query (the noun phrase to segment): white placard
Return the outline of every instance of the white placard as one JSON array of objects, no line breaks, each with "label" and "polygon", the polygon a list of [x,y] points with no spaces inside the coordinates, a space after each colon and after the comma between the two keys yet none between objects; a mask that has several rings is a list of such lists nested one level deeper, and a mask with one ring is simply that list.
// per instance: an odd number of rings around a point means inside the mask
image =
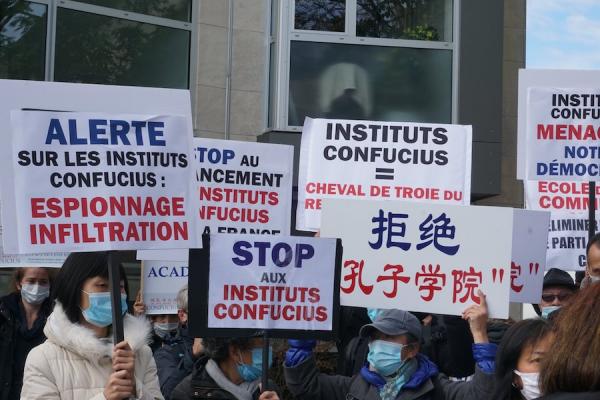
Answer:
[{"label": "white placard", "polygon": [[[109,85],[11,80],[0,79],[0,93],[10,93],[10,96],[0,96],[0,137],[8,137],[11,133],[11,125],[10,114],[12,110],[28,109],[41,110],[57,110],[99,112],[121,114],[170,115],[184,115],[188,126],[192,126],[190,94],[188,90]],[[9,146],[0,146],[0,158],[6,158],[13,149]],[[16,225],[16,215],[7,216]],[[199,247],[202,243],[198,243],[193,247]],[[8,221],[5,216],[4,224]]]},{"label": "white placard", "polygon": [[527,162],[526,179],[531,180],[587,181],[597,179],[600,174],[600,150],[596,144],[600,139],[600,88],[581,89],[577,88],[541,88],[533,87],[528,89],[527,106],[527,133],[526,152]]},{"label": "white placard", "polygon": [[178,309],[177,304],[177,295],[180,289],[188,283],[188,268],[187,263],[162,261],[143,261],[143,301],[146,307],[146,315],[165,314],[177,314]]},{"label": "white placard", "polygon": [[517,179],[526,180],[526,149],[528,122],[526,117],[527,113],[527,101],[528,89],[533,88],[600,88],[600,71],[596,70],[570,70],[530,69],[519,69],[518,97],[518,138],[517,161]]},{"label": "white placard", "polygon": [[513,221],[513,210],[509,208],[457,206],[406,202],[366,201],[327,199],[323,202],[321,235],[327,237],[341,237],[344,249],[340,287],[341,305],[380,308],[396,308],[411,311],[459,315],[469,306],[478,302],[477,289],[481,289],[487,296],[490,316],[496,318],[508,318]]},{"label": "white placard", "polygon": [[514,209],[513,224],[513,238],[512,259],[510,275],[511,281],[511,290],[510,301],[521,303],[539,303],[541,297],[546,260],[546,249],[550,216],[549,212]]},{"label": "white placard", "polygon": [[[193,142],[193,155],[192,168],[194,198],[192,215],[198,218],[198,234],[201,235],[207,226],[212,233],[230,233],[272,235],[289,235],[291,216],[293,163],[293,147],[287,145],[195,138]],[[143,260],[188,260],[187,250],[173,251],[146,251],[138,251],[137,258]]]},{"label": "white placard", "polygon": [[277,237],[271,236],[235,235],[211,235],[209,288],[208,305],[208,328],[286,329],[303,330],[332,330],[336,243],[334,239],[281,236]]},{"label": "white placard", "polygon": [[196,238],[195,228],[189,221],[189,153],[191,146],[191,127],[184,116],[28,111],[12,111],[12,132],[3,131],[7,145],[1,160],[2,210],[5,231],[4,244],[6,251],[19,254],[61,251],[125,250],[154,248],[190,247]]},{"label": "white placard", "polygon": [[60,268],[68,255],[68,253],[53,253],[31,254],[25,254],[21,255],[13,254],[5,254],[2,243],[3,228],[0,217],[0,268],[29,267],[39,267]]},{"label": "white placard", "polygon": [[[589,231],[589,186],[589,182],[543,181],[524,181],[526,208],[533,210],[551,211],[551,216],[547,246],[546,269],[557,268],[568,271],[584,271],[586,266],[586,249]],[[596,186],[596,198],[600,198],[600,186]],[[595,221],[600,227],[600,220]]]},{"label": "white placard", "polygon": [[313,119],[307,118],[303,128],[299,168],[297,220],[296,229],[315,232],[319,229],[322,200],[328,198],[372,199],[381,200],[405,200],[451,204],[470,205],[471,161],[472,133],[470,126],[415,123]]}]

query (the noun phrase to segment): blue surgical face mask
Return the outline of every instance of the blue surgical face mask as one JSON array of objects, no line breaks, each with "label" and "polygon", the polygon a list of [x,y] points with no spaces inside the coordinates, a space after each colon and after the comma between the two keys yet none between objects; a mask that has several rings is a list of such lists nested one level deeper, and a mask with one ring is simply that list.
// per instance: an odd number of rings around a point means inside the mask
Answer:
[{"label": "blue surgical face mask", "polygon": [[[82,291],[87,294],[89,299],[89,304],[88,308],[81,311],[86,321],[93,325],[100,327],[105,327],[112,324],[112,317],[111,296],[111,292],[104,292],[90,293]],[[126,301],[127,297],[125,293],[121,293],[121,308],[122,314],[125,314],[127,310],[127,303]]]},{"label": "blue surgical face mask", "polygon": [[[261,377],[263,361],[262,354],[263,348],[253,348],[252,351],[252,364],[245,364],[240,362],[237,366],[238,372],[240,376],[244,381],[249,382],[255,381]],[[269,355],[268,366],[271,367],[272,363],[272,349],[269,345]],[[240,352],[240,361],[242,358]]]},{"label": "blue surgical face mask", "polygon": [[154,322],[153,327],[155,334],[164,340],[165,339],[169,337],[173,333],[176,331],[179,325],[177,322],[173,323],[158,323]]},{"label": "blue surgical face mask", "polygon": [[402,350],[404,346],[402,344],[381,340],[375,340],[369,343],[369,351],[367,359],[371,366],[383,377],[392,375],[400,369],[405,362],[402,358]]},{"label": "blue surgical face mask", "polygon": [[50,289],[49,285],[42,285],[35,283],[37,284],[23,284],[21,288],[21,296],[23,300],[29,304],[36,305],[40,304],[49,297],[49,293]]},{"label": "blue surgical face mask", "polygon": [[548,319],[551,313],[552,313],[560,309],[560,306],[549,306],[545,307],[542,307],[541,312],[541,317],[544,319]]},{"label": "blue surgical face mask", "polygon": [[382,310],[375,308],[367,308],[367,312],[369,317],[372,322],[374,322],[378,315]]}]

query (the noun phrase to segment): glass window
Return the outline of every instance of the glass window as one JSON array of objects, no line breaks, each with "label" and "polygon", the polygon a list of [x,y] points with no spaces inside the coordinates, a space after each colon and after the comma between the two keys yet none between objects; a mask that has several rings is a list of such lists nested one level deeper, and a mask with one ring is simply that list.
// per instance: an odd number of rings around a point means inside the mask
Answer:
[{"label": "glass window", "polygon": [[34,3],[27,1],[0,1],[0,78],[34,80],[45,80],[45,68],[47,17],[47,6],[42,4]]},{"label": "glass window", "polygon": [[111,8],[159,17],[178,20],[187,22],[191,22],[191,10],[192,4],[191,0],[78,0],[78,1],[104,7]]},{"label": "glass window", "polygon": [[159,26],[59,8],[57,18],[55,62],[55,80],[59,81],[175,88],[188,88],[190,36],[190,31]]},{"label": "glass window", "polygon": [[357,36],[366,37],[438,41],[451,41],[451,17],[452,7],[447,0],[357,0],[357,11],[356,32]]},{"label": "glass window", "polygon": [[313,117],[393,121],[450,123],[452,102],[452,52],[448,50],[356,45],[297,41],[291,41],[288,122],[289,126],[301,126],[305,116]]},{"label": "glass window", "polygon": [[345,0],[295,0],[295,21],[294,25],[295,29],[302,30],[326,31],[335,32],[345,32],[345,19],[346,7]]}]

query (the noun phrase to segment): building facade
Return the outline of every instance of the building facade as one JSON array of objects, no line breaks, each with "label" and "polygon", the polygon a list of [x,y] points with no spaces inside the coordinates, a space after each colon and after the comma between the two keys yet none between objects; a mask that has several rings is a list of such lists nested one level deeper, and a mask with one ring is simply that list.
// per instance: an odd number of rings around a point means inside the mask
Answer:
[{"label": "building facade", "polygon": [[298,150],[303,117],[320,117],[469,124],[473,126],[472,200],[478,204],[522,206],[522,185],[516,180],[517,72],[525,63],[525,0],[227,0],[30,0],[8,0],[0,3],[0,78],[145,86],[190,89],[193,108],[194,134],[201,137],[294,144]]}]

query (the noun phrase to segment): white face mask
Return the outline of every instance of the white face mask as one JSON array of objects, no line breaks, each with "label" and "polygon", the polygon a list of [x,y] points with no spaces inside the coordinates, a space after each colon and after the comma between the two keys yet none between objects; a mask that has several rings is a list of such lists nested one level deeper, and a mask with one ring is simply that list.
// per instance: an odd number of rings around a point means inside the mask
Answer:
[{"label": "white face mask", "polygon": [[532,400],[541,397],[541,393],[539,387],[539,372],[531,373],[523,373],[517,370],[514,370],[514,373],[520,377],[523,385],[523,387],[520,391],[523,397],[527,400]]},{"label": "white face mask", "polygon": [[49,297],[49,285],[29,284],[23,284],[21,288],[21,296],[23,300],[29,304],[36,305],[41,304],[45,299]]}]

